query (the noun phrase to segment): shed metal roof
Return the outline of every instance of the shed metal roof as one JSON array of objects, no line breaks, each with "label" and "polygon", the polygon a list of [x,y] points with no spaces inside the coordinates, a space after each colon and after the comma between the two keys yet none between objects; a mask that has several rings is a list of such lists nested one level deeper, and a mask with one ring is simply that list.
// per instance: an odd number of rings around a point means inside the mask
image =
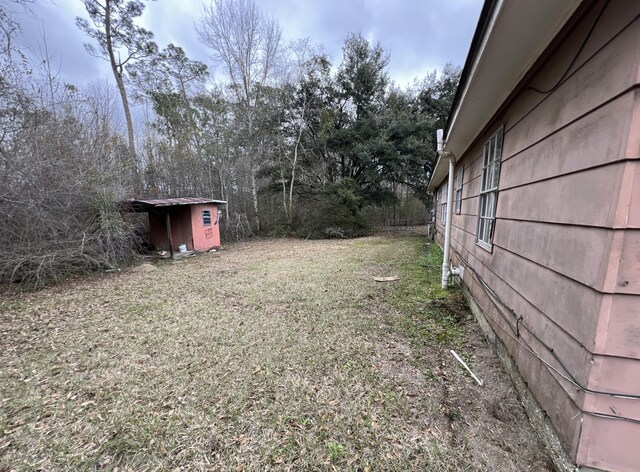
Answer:
[{"label": "shed metal roof", "polygon": [[226,201],[206,198],[198,197],[182,197],[178,198],[154,199],[132,199],[128,201],[133,205],[142,205],[152,207],[162,207],[183,205],[206,204],[226,204]]}]

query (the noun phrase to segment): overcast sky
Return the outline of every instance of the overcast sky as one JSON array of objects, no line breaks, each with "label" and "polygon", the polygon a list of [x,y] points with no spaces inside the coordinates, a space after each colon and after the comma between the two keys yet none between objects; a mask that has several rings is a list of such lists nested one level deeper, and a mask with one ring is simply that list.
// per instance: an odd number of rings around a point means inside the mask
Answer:
[{"label": "overcast sky", "polygon": [[[389,71],[392,79],[399,85],[403,86],[435,69],[441,70],[446,63],[464,64],[483,0],[256,0],[262,9],[276,19],[282,28],[285,41],[309,37],[312,43],[322,43],[335,64],[340,63],[342,45],[349,32],[359,32],[374,42],[378,42],[390,55]],[[42,48],[41,29],[45,29],[49,54],[59,66],[63,81],[79,85],[110,75],[107,63],[89,55],[82,45],[89,39],[74,25],[75,16],[87,16],[81,0],[36,0],[36,4],[32,9],[39,21],[24,13],[18,14],[23,30],[23,44],[35,53]],[[171,42],[183,47],[190,58],[200,60],[211,66],[207,50],[199,41],[194,27],[202,10],[202,0],[159,0],[148,3],[140,24],[154,33],[156,41],[161,49]]]}]

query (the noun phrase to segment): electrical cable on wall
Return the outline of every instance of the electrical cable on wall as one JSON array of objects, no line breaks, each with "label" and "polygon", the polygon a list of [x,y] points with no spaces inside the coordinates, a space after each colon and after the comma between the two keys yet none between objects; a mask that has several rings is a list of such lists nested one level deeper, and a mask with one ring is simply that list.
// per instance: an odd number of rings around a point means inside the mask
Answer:
[{"label": "electrical cable on wall", "polygon": [[[512,124],[509,128],[505,129],[505,135],[527,117],[553,92],[558,89],[561,84],[569,77],[568,73],[573,65],[573,61],[572,63],[563,75],[559,82],[550,89],[546,90],[542,90],[529,86],[521,90],[519,93],[520,94],[528,90],[530,90],[547,96],[525,114]],[[597,54],[623,33],[640,18],[640,13],[634,17],[617,33],[595,51],[590,57],[586,59],[584,63],[577,68],[571,75],[575,74],[584,64],[588,63],[591,58]],[[576,56],[576,59],[580,52],[580,50]]]},{"label": "electrical cable on wall", "polygon": [[[484,316],[488,318],[506,334],[510,336],[526,350],[539,360],[545,367],[549,371],[553,371],[580,390],[585,390],[580,384],[576,382],[543,359],[525,343],[508,331],[502,326],[493,317],[489,316],[476,299],[469,293],[469,295],[483,312]],[[640,424],[640,420],[623,416],[618,416],[584,410],[567,391],[567,396],[578,410],[582,413],[591,416],[624,421]],[[633,399],[638,397],[621,396],[613,394],[603,394],[617,397]]]},{"label": "electrical cable on wall", "polygon": [[[520,344],[544,364],[560,375],[578,389],[587,393],[625,399],[631,399],[635,400],[640,399],[640,395],[622,394],[591,389],[581,384],[572,374],[555,352],[553,348],[540,339],[524,322],[524,318],[518,315],[510,309],[486,283],[473,267],[464,259],[458,251],[453,250],[473,275],[476,280],[483,288],[488,297],[496,307],[497,311],[507,323],[512,332],[509,332],[492,317],[487,315],[494,323]],[[512,316],[516,319],[516,323],[524,329],[549,352],[558,363],[564,371],[564,373],[559,370],[550,364],[545,360],[527,344],[522,341],[522,337],[518,335],[519,330],[514,329],[510,321],[504,314],[499,305],[506,307]],[[467,291],[469,295],[482,310],[486,315],[488,313],[476,299],[472,294]]]},{"label": "electrical cable on wall", "polygon": [[[549,372],[553,371],[580,390],[584,390],[580,384],[576,382],[543,359],[525,343],[520,339],[515,336],[498,323],[496,319],[488,315],[488,313],[474,296],[467,290],[466,293],[477,305],[483,313],[484,316],[492,321],[499,328],[513,339],[542,363]],[[623,416],[618,416],[584,410],[567,391],[568,397],[580,413],[590,416],[623,421],[640,424],[640,420]],[[604,394],[607,395],[624,398],[637,399],[637,396],[625,396],[613,394]],[[462,287],[458,282],[458,286],[462,289]]]},{"label": "electrical cable on wall", "polygon": [[538,93],[543,94],[547,94],[551,93],[561,86],[564,80],[571,69],[574,65],[591,37],[594,30],[599,21],[603,14],[609,4],[609,0],[607,0],[597,16],[593,24],[587,34],[581,45],[567,68],[555,85],[550,88],[546,90],[541,90],[532,86],[528,86],[525,90],[531,90]]}]

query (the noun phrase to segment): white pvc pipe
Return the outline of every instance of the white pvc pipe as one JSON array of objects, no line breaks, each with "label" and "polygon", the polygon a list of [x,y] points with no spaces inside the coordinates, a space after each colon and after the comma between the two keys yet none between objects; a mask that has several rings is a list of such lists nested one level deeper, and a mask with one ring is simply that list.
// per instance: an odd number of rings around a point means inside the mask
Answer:
[{"label": "white pvc pipe", "polygon": [[449,161],[447,205],[446,214],[447,212],[445,227],[444,253],[443,257],[442,272],[441,285],[443,289],[448,289],[448,280],[450,273],[450,255],[451,233],[451,224],[453,205],[454,167],[455,157],[449,153],[443,153]]},{"label": "white pvc pipe", "polygon": [[478,378],[469,367],[466,363],[454,350],[449,350],[452,354],[458,361],[470,374],[473,378],[478,384],[478,385],[482,387],[483,385],[483,381]]}]

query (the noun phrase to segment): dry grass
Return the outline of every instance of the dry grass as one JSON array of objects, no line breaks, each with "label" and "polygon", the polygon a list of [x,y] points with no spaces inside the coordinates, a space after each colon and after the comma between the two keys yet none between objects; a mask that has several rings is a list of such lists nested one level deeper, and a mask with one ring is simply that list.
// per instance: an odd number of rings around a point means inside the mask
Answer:
[{"label": "dry grass", "polygon": [[[421,238],[380,236],[347,241],[311,241],[281,240],[233,244],[221,253],[202,255],[191,260],[140,267],[122,274],[91,278],[26,295],[3,297],[0,306],[0,470],[104,469],[119,470],[464,470],[546,470],[546,461],[506,378],[455,294],[451,297],[435,288],[437,250],[424,251]],[[449,346],[457,348],[494,386],[481,392],[447,355]],[[379,284],[372,276],[401,275],[401,281]]]}]

